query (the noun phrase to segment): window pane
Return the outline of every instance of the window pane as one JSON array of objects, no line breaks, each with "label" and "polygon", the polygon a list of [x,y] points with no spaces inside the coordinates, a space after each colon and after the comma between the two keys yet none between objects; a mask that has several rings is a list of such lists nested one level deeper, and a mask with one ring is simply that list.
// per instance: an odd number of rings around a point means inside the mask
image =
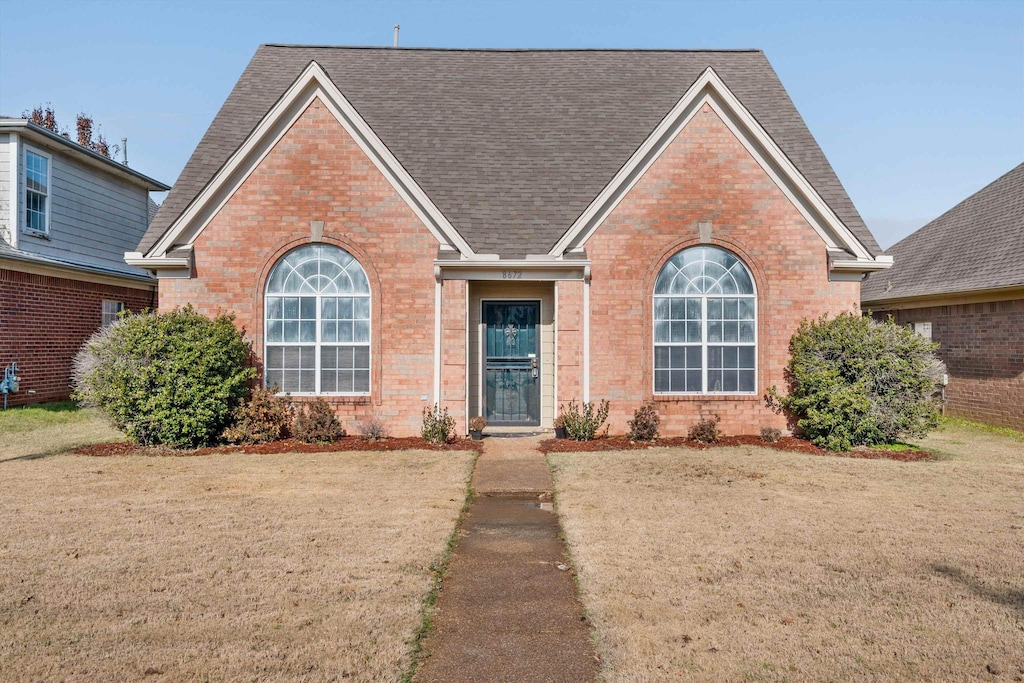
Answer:
[{"label": "window pane", "polygon": [[300,341],[305,342],[312,343],[316,342],[316,325],[315,321],[302,321],[300,324]]},{"label": "window pane", "polygon": [[355,320],[364,319],[368,320],[370,317],[370,299],[367,297],[362,297],[353,299],[353,316]]},{"label": "window pane", "polygon": [[337,323],[337,341],[340,343],[349,343],[353,341],[353,329],[352,327],[353,323],[349,321]]},{"label": "window pane", "polygon": [[673,369],[680,369],[688,367],[686,363],[687,359],[686,352],[688,350],[684,347],[672,347],[670,355],[670,367]]},{"label": "window pane", "polygon": [[302,370],[300,374],[301,392],[316,392],[315,375],[315,370]]},{"label": "window pane", "polygon": [[654,320],[666,320],[669,318],[670,308],[670,299],[662,298],[658,298],[654,300]]},{"label": "window pane", "polygon": [[337,301],[337,319],[351,320],[353,316],[353,300],[350,298],[339,298]]},{"label": "window pane", "polygon": [[267,350],[267,355],[265,365],[268,368],[279,368],[283,367],[283,349],[280,347],[269,347]]},{"label": "window pane", "polygon": [[297,321],[288,321],[284,323],[284,330],[283,341],[288,342],[295,342],[299,341],[299,330]]},{"label": "window pane", "polygon": [[683,370],[672,370],[670,373],[670,379],[671,391],[676,392],[681,392],[686,391],[686,372]]},{"label": "window pane", "polygon": [[686,323],[682,322],[673,322],[671,325],[671,341],[674,343],[683,343],[687,341],[686,336]]},{"label": "window pane", "polygon": [[700,370],[688,370],[686,374],[686,391],[694,392],[698,392],[702,391],[702,374]]},{"label": "window pane", "polygon": [[738,323],[734,322],[727,322],[722,323],[723,329],[723,341],[728,342],[736,342],[738,338]]},{"label": "window pane", "polygon": [[737,370],[723,370],[723,391],[732,392],[737,391]]},{"label": "window pane", "polygon": [[276,386],[279,391],[283,391],[281,386],[282,382],[282,372],[279,370],[271,370],[269,369],[265,371],[265,384],[268,389],[272,389]]},{"label": "window pane", "polygon": [[694,368],[700,369],[702,366],[702,351],[700,347],[688,347],[686,350],[686,367],[693,369]]},{"label": "window pane", "polygon": [[284,351],[282,367],[296,369],[300,366],[301,356],[301,347],[284,347],[283,351]]},{"label": "window pane", "polygon": [[299,315],[299,299],[295,297],[288,297],[283,299],[283,304],[284,318],[294,320],[298,319]]},{"label": "window pane", "polygon": [[337,367],[337,347],[322,347],[321,352],[321,365],[322,369],[333,369]]},{"label": "window pane", "polygon": [[282,374],[281,390],[285,392],[301,392],[300,374],[298,370],[285,370]]},{"label": "window pane", "polygon": [[722,391],[722,371],[709,369],[708,372],[708,385],[707,390],[713,392],[718,392]]},{"label": "window pane", "polygon": [[722,342],[722,323],[718,322],[708,322],[708,342]]},{"label": "window pane", "polygon": [[717,298],[708,299],[708,320],[722,320],[722,300]]},{"label": "window pane", "polygon": [[700,321],[702,317],[701,306],[701,300],[697,298],[686,299],[686,305],[687,319]]},{"label": "window pane", "polygon": [[283,341],[283,323],[279,321],[271,321],[268,326],[266,342],[279,342]]},{"label": "window pane", "polygon": [[668,370],[655,370],[655,392],[670,392],[670,387],[669,380],[670,376]]},{"label": "window pane", "polygon": [[752,370],[739,370],[739,391],[750,392],[754,391],[755,386],[754,371]]},{"label": "window pane", "polygon": [[740,347],[738,353],[738,366],[741,368],[754,368],[755,347]]},{"label": "window pane", "polygon": [[354,379],[353,391],[358,392],[365,393],[369,391],[369,369],[365,370],[357,370],[353,372],[353,381]]},{"label": "window pane", "polygon": [[735,320],[738,316],[738,300],[734,298],[723,299],[723,318],[728,320],[729,319]]},{"label": "window pane", "polygon": [[352,347],[339,347],[337,350],[337,356],[338,360],[337,367],[344,369],[351,369],[353,366],[353,351]]},{"label": "window pane", "polygon": [[352,371],[341,370],[338,372],[337,391],[349,393],[354,391],[353,384],[353,375]]},{"label": "window pane", "polygon": [[267,315],[269,319],[281,319],[283,309],[281,299],[278,297],[268,297],[267,302]]},{"label": "window pane", "polygon": [[722,357],[722,347],[708,347],[708,367],[717,369],[722,367],[723,358]]},{"label": "window pane", "polygon": [[655,347],[655,368],[668,368],[670,365],[670,348],[666,347]]},{"label": "window pane", "polygon": [[687,333],[687,337],[686,341],[692,343],[701,343],[701,326],[700,322],[687,322],[686,325]]},{"label": "window pane", "polygon": [[724,347],[722,350],[722,358],[723,360],[722,367],[727,368],[737,368],[737,347]]},{"label": "window pane", "polygon": [[754,336],[754,326],[753,322],[739,322],[739,341],[744,342],[751,343],[755,341]]},{"label": "window pane", "polygon": [[323,322],[321,332],[321,342],[326,343],[335,342],[337,339],[337,324],[334,322]]},{"label": "window pane", "polygon": [[337,299],[333,297],[326,297],[322,299],[321,308],[321,314],[323,319],[333,320],[337,318]]},{"label": "window pane", "polygon": [[353,341],[360,343],[360,342],[364,343],[369,342],[369,321],[362,320],[353,322]]},{"label": "window pane", "polygon": [[300,347],[301,361],[301,368],[305,370],[311,370],[316,368],[316,351],[315,347]]},{"label": "window pane", "polygon": [[364,346],[362,347],[355,347],[354,352],[354,361],[353,366],[358,369],[369,369],[369,347]]},{"label": "window pane", "polygon": [[686,299],[674,298],[671,301],[671,320],[683,320],[686,316]]},{"label": "window pane", "polygon": [[316,299],[312,297],[303,297],[301,300],[300,312],[302,320],[316,320]]},{"label": "window pane", "polygon": [[754,320],[754,315],[755,301],[751,298],[739,299],[739,318],[745,320]]},{"label": "window pane", "polygon": [[666,322],[655,322],[654,330],[655,332],[655,343],[665,343],[670,341],[670,323]]},{"label": "window pane", "polygon": [[337,375],[336,370],[330,369],[322,368],[321,373],[321,385],[320,390],[324,393],[330,393],[337,392]]}]

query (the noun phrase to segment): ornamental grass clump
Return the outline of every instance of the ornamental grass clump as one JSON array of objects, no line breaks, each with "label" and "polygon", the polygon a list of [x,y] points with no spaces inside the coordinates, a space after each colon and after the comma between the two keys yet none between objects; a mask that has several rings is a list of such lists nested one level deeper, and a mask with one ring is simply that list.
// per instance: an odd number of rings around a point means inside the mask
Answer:
[{"label": "ornamental grass clump", "polygon": [[111,423],[132,441],[141,445],[165,445],[182,448],[203,446],[215,442],[232,420],[233,413],[249,393],[248,384],[257,372],[249,363],[250,346],[235,325],[233,316],[221,315],[211,319],[188,307],[161,313],[147,313],[125,317],[93,334],[76,357],[73,372],[74,398],[84,405],[99,408]]},{"label": "ornamental grass clump", "polygon": [[593,440],[608,418],[610,404],[608,400],[603,400],[598,404],[591,402],[578,403],[574,400],[565,406],[561,414],[568,439],[579,441],[588,441]]},{"label": "ornamental grass clump", "polygon": [[831,319],[823,318],[803,322],[791,341],[791,358],[786,371],[790,394],[783,396],[772,386],[767,397],[769,405],[790,415],[801,433],[818,446],[832,450],[847,450],[854,446],[893,443],[909,436],[919,436],[938,426],[940,403],[934,396],[946,368],[934,353],[938,346],[912,331],[897,325],[890,319],[882,323],[857,315],[845,313]]},{"label": "ornamental grass clump", "polygon": [[318,397],[312,401],[306,403],[296,414],[294,432],[297,439],[306,443],[317,444],[330,444],[346,436],[346,432],[330,405],[322,397]]}]

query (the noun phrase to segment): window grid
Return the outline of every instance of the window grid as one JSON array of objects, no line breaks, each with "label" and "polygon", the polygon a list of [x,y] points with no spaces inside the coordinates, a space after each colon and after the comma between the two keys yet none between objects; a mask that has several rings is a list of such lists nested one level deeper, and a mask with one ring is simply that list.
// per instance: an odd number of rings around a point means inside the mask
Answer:
[{"label": "window grid", "polygon": [[[739,259],[723,250],[707,247],[696,247],[678,253],[668,261],[656,280],[654,299],[654,390],[656,394],[705,394],[709,395],[756,394],[757,353],[756,294],[749,272]],[[699,307],[699,335],[695,335],[692,322]],[[699,374],[694,368],[698,348],[700,356]],[[676,325],[686,325],[685,333],[675,333]],[[694,386],[698,374],[701,385]]]},{"label": "window grid", "polygon": [[266,387],[278,386],[281,392],[299,395],[368,395],[370,390],[370,295],[365,273],[355,259],[341,249],[327,245],[307,245],[288,254],[277,264],[268,279],[268,291],[265,297],[265,341],[264,378]]},{"label": "window grid", "polygon": [[48,232],[48,216],[49,158],[26,148],[24,157],[25,165],[25,230],[43,233]]}]

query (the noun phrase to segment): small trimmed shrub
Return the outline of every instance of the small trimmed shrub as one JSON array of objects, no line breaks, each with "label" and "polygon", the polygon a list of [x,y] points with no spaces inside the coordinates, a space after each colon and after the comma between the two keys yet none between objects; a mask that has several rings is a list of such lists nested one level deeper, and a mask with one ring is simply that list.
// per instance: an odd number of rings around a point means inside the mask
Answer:
[{"label": "small trimmed shrub", "polygon": [[294,430],[296,438],[306,443],[325,444],[333,443],[346,435],[346,432],[329,404],[321,396],[307,403],[297,411]]},{"label": "small trimmed shrub", "polygon": [[653,441],[659,437],[660,418],[653,404],[648,403],[641,406],[634,411],[633,419],[628,421],[629,429],[629,439],[633,441]]},{"label": "small trimmed shrub", "polygon": [[290,398],[286,396],[275,396],[276,389],[268,389],[261,387],[252,388],[249,398],[235,409],[231,426],[224,430],[222,437],[227,442],[237,444],[256,444],[269,442],[284,438],[289,435],[294,417]]},{"label": "small trimmed shrub", "polygon": [[704,444],[713,444],[718,442],[721,436],[718,426],[721,417],[717,414],[710,418],[703,418],[689,429],[688,436],[689,440]]},{"label": "small trimmed shrub", "polygon": [[424,407],[423,412],[422,436],[428,443],[441,445],[453,441],[455,437],[455,419],[449,413],[448,408],[440,409],[436,403],[433,407]]},{"label": "small trimmed shrub", "polygon": [[568,438],[577,441],[586,441],[593,440],[606,421],[609,413],[610,403],[606,400],[602,400],[596,409],[594,402],[586,402],[579,404],[574,400],[566,405],[561,415]]},{"label": "small trimmed shrub", "polygon": [[762,427],[760,431],[761,440],[767,443],[776,443],[780,441],[781,437],[781,430],[773,427]]},{"label": "small trimmed shrub", "polygon": [[161,313],[147,313],[125,317],[92,335],[76,357],[73,375],[74,398],[85,406],[98,407],[114,426],[124,432],[131,441],[143,445],[163,444],[175,447],[197,447],[215,442],[231,422],[234,411],[249,394],[248,384],[257,372],[249,363],[250,347],[230,315],[222,315],[211,319],[188,307]]},{"label": "small trimmed shrub", "polygon": [[847,450],[854,446],[897,442],[906,436],[920,436],[939,425],[939,403],[934,397],[945,369],[934,353],[938,345],[891,321],[880,323],[859,315],[844,313],[832,319],[823,318],[803,322],[790,342],[791,359],[787,367],[788,396],[780,396],[775,387],[770,388],[767,398],[769,405],[790,415],[799,431],[818,446],[832,450]]},{"label": "small trimmed shrub", "polygon": [[565,416],[562,408],[559,413],[556,417],[553,422],[553,427],[557,429],[564,429],[565,425]]},{"label": "small trimmed shrub", "polygon": [[375,416],[367,420],[359,423],[358,428],[363,439],[372,442],[380,441],[389,438],[389,431],[381,418]]},{"label": "small trimmed shrub", "polygon": [[488,422],[486,418],[482,416],[477,416],[469,419],[469,427],[470,431],[477,431],[482,432],[487,426]]}]

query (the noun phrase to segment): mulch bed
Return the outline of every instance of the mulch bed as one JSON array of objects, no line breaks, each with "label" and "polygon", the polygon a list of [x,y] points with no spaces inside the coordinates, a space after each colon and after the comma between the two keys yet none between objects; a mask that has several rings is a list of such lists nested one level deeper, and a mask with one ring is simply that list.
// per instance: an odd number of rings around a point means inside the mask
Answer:
[{"label": "mulch bed", "polygon": [[194,449],[177,449],[160,446],[139,446],[125,442],[113,442],[93,444],[76,448],[72,452],[77,454],[100,457],[111,456],[136,455],[181,457],[231,453],[258,454],[302,453],[320,453],[350,451],[390,451],[413,450],[450,451],[482,450],[481,442],[463,439],[442,445],[430,444],[420,437],[392,438],[372,442],[356,436],[348,436],[329,444],[310,444],[293,439],[289,439],[253,445],[226,445]]},{"label": "mulch bed", "polygon": [[545,453],[576,452],[594,452],[628,450],[636,450],[666,447],[678,447],[705,450],[724,447],[747,446],[754,446],[792,452],[798,452],[816,455],[846,457],[868,459],[887,459],[904,462],[924,461],[936,459],[928,452],[917,450],[892,451],[880,449],[864,448],[840,452],[823,449],[806,440],[794,437],[782,437],[778,442],[770,443],[766,442],[756,435],[743,435],[739,436],[723,436],[716,444],[707,444],[689,440],[684,437],[673,437],[661,438],[653,442],[644,442],[632,441],[626,436],[611,436],[601,437],[591,441],[574,441],[570,439],[548,439],[541,442],[539,449]]}]

